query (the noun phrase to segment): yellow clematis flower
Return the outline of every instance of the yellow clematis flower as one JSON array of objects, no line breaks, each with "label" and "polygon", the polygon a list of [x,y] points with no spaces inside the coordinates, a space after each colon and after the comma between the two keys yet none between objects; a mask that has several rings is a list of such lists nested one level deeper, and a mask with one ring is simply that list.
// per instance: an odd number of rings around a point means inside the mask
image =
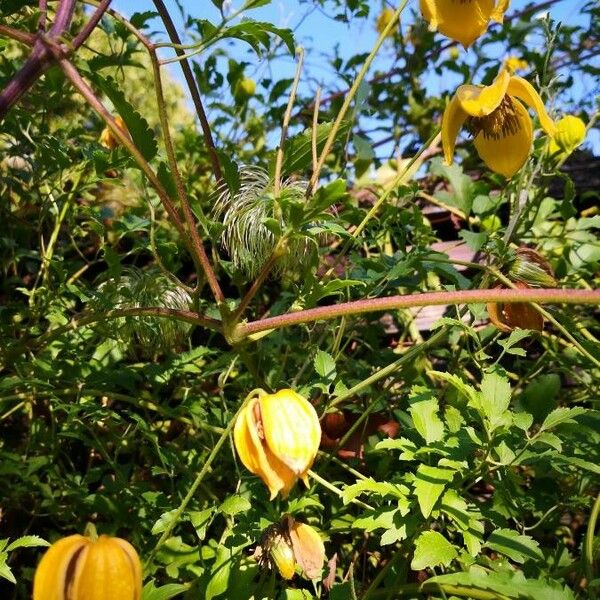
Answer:
[{"label": "yellow clematis flower", "polygon": [[321,436],[321,429],[318,417],[314,408],[305,398],[290,389],[283,389],[274,394],[265,394],[251,400],[236,421],[234,428],[234,443],[239,456],[246,468],[260,477],[269,489],[272,500],[280,491],[285,498],[299,477],[307,484],[307,474],[317,454]]},{"label": "yellow clematis flower", "polygon": [[580,118],[573,115],[566,115],[556,122],[556,126],[557,132],[553,139],[551,139],[548,147],[548,151],[551,156],[558,157],[560,161],[570,155],[576,148],[582,144],[585,139],[587,133],[585,124]]},{"label": "yellow clematis flower", "polygon": [[[392,8],[386,7],[381,12],[378,16],[376,22],[376,31],[380,34],[382,34],[384,30],[388,25],[394,18],[395,12]],[[391,30],[388,34],[388,37],[393,37],[395,31]]]},{"label": "yellow clematis flower", "polygon": [[442,120],[442,143],[446,164],[452,164],[456,139],[461,127],[465,124],[472,133],[476,150],[488,168],[507,177],[514,175],[525,163],[530,153],[533,137],[532,121],[523,103],[530,107],[537,113],[542,127],[548,135],[555,136],[556,126],[547,113],[539,94],[529,82],[519,76],[511,76],[504,67],[490,86],[461,85],[446,108]]},{"label": "yellow clematis flower", "polygon": [[125,540],[104,535],[97,537],[93,537],[73,535],[60,539],[49,548],[42,558],[35,572],[33,592],[33,600],[140,600],[142,587],[142,569],[138,555],[134,548]]},{"label": "yellow clematis flower", "polygon": [[423,18],[429,23],[430,30],[438,31],[449,38],[460,42],[466,49],[487,30],[490,21],[503,22],[504,14],[509,6],[510,0],[420,0],[420,7]]}]

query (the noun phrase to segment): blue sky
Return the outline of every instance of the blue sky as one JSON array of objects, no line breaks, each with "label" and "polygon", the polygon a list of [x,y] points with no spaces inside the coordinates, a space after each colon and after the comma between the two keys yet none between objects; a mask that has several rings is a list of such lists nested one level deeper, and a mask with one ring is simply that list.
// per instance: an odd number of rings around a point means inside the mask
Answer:
[{"label": "blue sky", "polygon": [[[326,57],[332,54],[334,47],[338,45],[340,56],[347,58],[359,52],[369,52],[376,38],[374,19],[381,9],[382,0],[371,0],[373,18],[368,21],[360,18],[348,24],[325,17],[323,9],[313,7],[315,3],[284,0],[273,0],[269,5],[244,13],[253,19],[269,21],[278,26],[291,28],[295,33],[296,41],[310,50],[305,59],[302,91],[314,90],[317,83],[330,91],[341,85],[337,76]],[[586,0],[561,0],[551,7],[550,13],[554,20],[563,22],[566,26],[582,24],[581,8],[586,4]],[[218,11],[209,0],[181,0],[184,9],[194,16],[218,22],[220,18]],[[265,74],[266,64],[257,63],[256,59],[245,44],[241,43],[228,50],[239,60],[245,60],[257,65],[247,73],[258,80]],[[153,10],[152,0],[113,0],[112,7],[127,15],[137,11]],[[590,83],[582,80],[576,82],[568,94],[559,99],[561,107],[566,111],[588,92]],[[291,57],[283,56],[270,65],[276,78],[293,77],[295,65]],[[427,81],[428,92],[439,95],[455,84],[454,80],[446,75],[442,77],[431,76]],[[389,61],[390,52],[384,47],[372,68],[385,71]],[[402,27],[409,26],[411,9],[418,10],[418,0],[410,0],[404,12]],[[596,130],[591,133],[587,141],[597,153],[600,149],[600,133]],[[181,26],[178,9],[175,0],[164,0],[177,24]],[[524,0],[512,0],[510,11],[522,9],[531,2]],[[533,48],[539,48],[540,53],[544,52],[542,38],[530,40]],[[175,78],[181,82],[181,74],[178,65],[171,65],[170,70]],[[243,4],[243,0],[232,0],[229,11],[234,10]],[[499,52],[498,60],[504,58]]]}]

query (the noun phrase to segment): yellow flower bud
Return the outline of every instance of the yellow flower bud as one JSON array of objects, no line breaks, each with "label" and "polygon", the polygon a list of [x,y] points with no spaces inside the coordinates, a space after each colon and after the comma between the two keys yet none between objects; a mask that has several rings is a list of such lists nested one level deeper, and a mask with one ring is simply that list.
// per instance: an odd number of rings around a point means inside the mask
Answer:
[{"label": "yellow flower bud", "polygon": [[530,67],[526,61],[515,56],[509,56],[505,61],[504,67],[510,74],[514,74],[517,70],[526,70]]},{"label": "yellow flower bud", "polygon": [[551,156],[558,155],[560,159],[564,158],[573,152],[576,148],[582,144],[586,136],[586,127],[584,122],[579,118],[573,115],[566,115],[556,123],[557,132],[554,137],[550,141],[548,150]]},{"label": "yellow flower bud", "polygon": [[[117,138],[109,127],[105,127],[102,131],[99,139],[99,143],[104,147],[111,150],[117,147],[120,143]],[[128,131],[124,121],[120,116],[116,116],[115,121],[116,125],[125,133],[128,134]]]},{"label": "yellow flower bud", "polygon": [[[381,35],[385,29],[394,18],[395,14],[394,10],[388,7],[383,9],[381,13],[378,16],[376,22],[376,28],[377,32]],[[388,37],[393,37],[394,31],[392,30],[388,33]]]},{"label": "yellow flower bud", "polygon": [[272,500],[280,491],[285,498],[299,477],[307,484],[307,472],[311,467],[318,450],[321,434],[320,424],[314,407],[304,398],[292,390],[285,389],[273,394],[265,394],[251,400],[239,416],[234,427],[234,443],[242,463],[253,473],[259,476],[269,489]]},{"label": "yellow flower bud", "polygon": [[44,555],[37,568],[34,579],[33,600],[55,600],[68,598],[70,600],[139,600],[141,596],[142,582],[142,571],[140,561],[136,551],[127,541],[119,538],[102,535],[95,539],[79,535],[73,535],[61,539],[52,545]]},{"label": "yellow flower bud", "polygon": [[239,99],[245,99],[250,97],[254,95],[256,91],[256,83],[253,79],[249,78],[244,78],[238,82],[235,88],[235,97]]}]

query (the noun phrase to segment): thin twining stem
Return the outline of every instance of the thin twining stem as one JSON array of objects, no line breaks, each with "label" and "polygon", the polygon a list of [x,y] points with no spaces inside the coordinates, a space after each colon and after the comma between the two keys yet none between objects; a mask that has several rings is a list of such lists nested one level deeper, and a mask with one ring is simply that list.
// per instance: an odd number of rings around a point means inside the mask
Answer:
[{"label": "thin twining stem", "polygon": [[[211,263],[206,253],[187,195],[182,177],[178,167],[169,127],[166,105],[164,96],[160,66],[156,52],[156,46],[126,19],[116,11],[109,9],[107,13],[123,24],[140,42],[146,48],[152,64],[157,102],[158,113],[164,140],[169,166],[175,181],[178,198],[183,210],[184,216],[189,232],[189,237],[182,233],[183,238],[189,242],[189,248],[199,273],[203,272],[218,304],[223,305],[224,297]],[[93,0],[85,0],[89,4],[100,6]],[[201,289],[200,277],[196,291]],[[177,213],[180,224],[183,229],[183,224]],[[159,196],[164,205],[164,200],[159,192]]]},{"label": "thin twining stem", "polygon": [[284,146],[286,139],[292,111],[300,79],[304,57],[304,49],[300,46],[297,51],[298,61],[294,78],[287,105],[282,124],[280,142],[277,150],[274,177],[274,194],[276,198],[279,194],[281,183],[281,177],[284,154]]},{"label": "thin twining stem", "polygon": [[[181,67],[200,122],[212,167],[218,185],[222,185],[223,177],[219,157],[215,146],[211,130],[203,105],[197,84],[192,71],[189,61],[185,56],[185,51],[175,46],[175,52],[180,58]],[[154,0],[154,4],[162,19],[166,30],[173,44],[181,45],[181,41],[176,28],[167,9],[162,0]]]},{"label": "thin twining stem", "polygon": [[238,417],[253,397],[262,392],[262,390],[256,389],[251,392],[243,401],[214,445],[212,450],[185,496],[169,521],[166,527],[146,561],[146,566],[150,564],[159,549],[168,539],[181,518],[184,512],[204,478],[210,471],[212,464],[222,447],[229,437],[233,430],[233,428]]},{"label": "thin twining stem", "polygon": [[315,170],[313,172],[307,188],[307,197],[311,196],[319,179],[321,171],[336,139],[337,134],[345,117],[350,105],[367,73],[380,48],[390,32],[397,24],[399,17],[407,3],[407,0],[403,0],[398,7],[390,21],[380,34],[374,46],[360,70],[343,103],[326,140]]},{"label": "thin twining stem", "polygon": [[382,298],[366,299],[309,309],[267,318],[237,325],[233,333],[233,341],[264,331],[323,320],[329,320],[349,315],[356,315],[373,312],[402,309],[411,307],[453,304],[494,303],[523,303],[591,304],[600,305],[600,290],[588,290],[552,288],[550,289],[487,289],[433,292],[391,296]]}]

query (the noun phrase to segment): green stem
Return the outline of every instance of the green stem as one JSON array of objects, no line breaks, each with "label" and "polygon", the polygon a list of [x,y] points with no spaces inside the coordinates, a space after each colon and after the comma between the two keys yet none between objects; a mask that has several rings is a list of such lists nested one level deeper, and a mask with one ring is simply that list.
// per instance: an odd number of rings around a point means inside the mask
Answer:
[{"label": "green stem", "polygon": [[[600,512],[600,492],[596,498],[596,499],[590,515],[588,526],[585,536],[584,547],[585,571],[589,583],[595,578],[594,557],[594,541],[596,525]],[[590,587],[589,590],[591,599],[597,597],[594,587]]]},{"label": "green stem", "polygon": [[208,473],[221,448],[229,437],[232,431],[238,417],[250,401],[260,390],[252,390],[244,400],[218,439],[200,471],[183,499],[170,520],[158,541],[145,562],[146,566],[149,565],[162,545],[168,540],[177,524],[204,478]]},{"label": "green stem", "polygon": [[391,31],[397,24],[399,17],[406,5],[408,0],[403,0],[395,12],[393,17],[381,33],[378,38],[373,48],[365,61],[351,87],[334,122],[330,132],[326,140],[315,170],[314,170],[307,189],[307,197],[311,196],[319,179],[321,171],[333,145],[343,120],[357,92],[380,48]]},{"label": "green stem", "polygon": [[222,305],[225,299],[214,271],[206,253],[189,201],[181,174],[179,169],[170,131],[163,89],[161,72],[155,50],[152,46],[148,50],[152,65],[153,71],[159,118],[163,135],[169,167],[173,175],[178,197],[191,238],[191,245],[194,251],[194,256],[198,272],[198,280],[202,280],[202,272],[206,277],[218,305]]},{"label": "green stem", "polygon": [[[338,497],[342,498],[343,494],[343,490],[334,485],[327,480],[323,478],[315,472],[309,469],[308,475],[321,485],[338,496]],[[352,499],[351,503],[355,504],[369,510],[374,510],[373,507],[361,501],[356,499]]]},{"label": "green stem", "polygon": [[279,145],[277,149],[274,177],[274,194],[276,198],[279,194],[281,182],[281,175],[284,156],[284,147],[292,111],[302,71],[302,67],[304,59],[304,50],[300,46],[297,51],[298,61],[295,74],[290,93],[282,125],[280,141]]}]

